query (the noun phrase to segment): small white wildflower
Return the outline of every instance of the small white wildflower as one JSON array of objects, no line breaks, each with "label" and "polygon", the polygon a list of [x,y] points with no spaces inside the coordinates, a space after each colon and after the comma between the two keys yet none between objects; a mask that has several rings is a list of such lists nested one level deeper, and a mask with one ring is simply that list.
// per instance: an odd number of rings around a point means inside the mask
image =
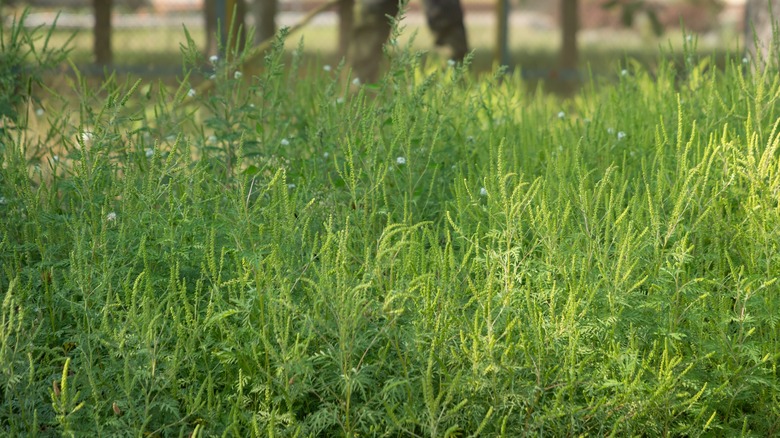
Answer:
[{"label": "small white wildflower", "polygon": [[340,97],[336,99],[336,103],[339,104],[343,104],[345,101],[344,97]]},{"label": "small white wildflower", "polygon": [[81,135],[82,141],[86,143],[92,141],[92,140],[94,136],[92,132],[90,131],[83,131]]},{"label": "small white wildflower", "polygon": [[488,192],[486,188],[482,187],[480,189],[480,195],[483,196],[483,197],[488,195]]},{"label": "small white wildflower", "polygon": [[145,151],[145,155],[147,158],[151,158],[154,154],[154,149],[152,148],[146,148]]},{"label": "small white wildflower", "polygon": [[117,216],[118,215],[114,212],[111,212],[107,214],[106,219],[107,221],[112,222],[116,220]]},{"label": "small white wildflower", "polygon": [[405,157],[401,156],[400,156],[396,158],[396,162],[398,165],[402,165],[406,164],[406,160]]},{"label": "small white wildflower", "polygon": [[617,134],[617,139],[620,140],[624,139],[626,137],[626,133],[623,131],[619,131]]},{"label": "small white wildflower", "polygon": [[324,152],[323,155],[324,158],[327,159],[329,158],[329,152]]},{"label": "small white wildflower", "polygon": [[207,139],[208,142],[212,143],[216,143],[218,139],[217,138],[215,135],[210,135]]},{"label": "small white wildflower", "polygon": [[613,135],[615,131],[614,128],[611,127],[607,128],[607,130],[608,134]]},{"label": "small white wildflower", "polygon": [[456,65],[456,61],[452,59],[449,59],[447,62],[448,66],[450,67],[454,67]]},{"label": "small white wildflower", "polygon": [[44,110],[41,108],[37,108],[35,112],[36,116],[41,117],[44,115]]},{"label": "small white wildflower", "polygon": [[323,66],[323,70],[327,72],[329,72],[333,69],[332,68],[331,66],[326,64],[326,65]]},{"label": "small white wildflower", "polygon": [[693,40],[693,36],[690,34],[685,36],[687,37],[685,38],[687,42],[691,42]]},{"label": "small white wildflower", "polygon": [[211,74],[209,77],[210,80],[214,80],[216,79],[216,75],[215,74]]},{"label": "small white wildflower", "polygon": [[5,196],[0,196],[0,205],[4,205],[8,203],[7,198],[3,197]]},{"label": "small white wildflower", "polygon": [[286,186],[290,189],[295,189],[296,187],[297,186],[293,183],[290,183]]},{"label": "small white wildflower", "polygon": [[235,71],[234,74],[234,79],[240,79],[243,75],[241,71]]},{"label": "small white wildflower", "polygon": [[565,149],[563,147],[562,145],[558,145],[558,151],[561,152]]},{"label": "small white wildflower", "polygon": [[290,143],[288,139],[284,138],[280,141],[280,142],[282,146],[288,146]]},{"label": "small white wildflower", "polygon": [[742,63],[744,64],[748,64],[749,62],[749,61],[747,57],[743,57],[742,59]]},{"label": "small white wildflower", "polygon": [[359,78],[357,77],[355,77],[352,82],[352,84],[356,86],[360,86],[361,84],[361,82]]},{"label": "small white wildflower", "polygon": [[628,70],[626,69],[622,69],[621,72],[621,76],[627,76],[628,74]]},{"label": "small white wildflower", "polygon": [[563,119],[565,117],[565,113],[564,111],[560,111],[557,115],[557,116],[559,119]]},{"label": "small white wildflower", "polygon": [[251,103],[249,105],[250,108],[255,108],[255,104]]},{"label": "small white wildflower", "polygon": [[217,55],[212,55],[211,57],[210,55],[209,61],[213,64],[218,64],[216,63],[220,60],[219,59]]},{"label": "small white wildflower", "polygon": [[56,163],[59,162],[60,158],[58,155],[53,155],[52,157],[52,161]]},{"label": "small white wildflower", "polygon": [[187,95],[190,97],[195,97],[196,93],[195,89],[192,88],[191,87],[187,93]]}]

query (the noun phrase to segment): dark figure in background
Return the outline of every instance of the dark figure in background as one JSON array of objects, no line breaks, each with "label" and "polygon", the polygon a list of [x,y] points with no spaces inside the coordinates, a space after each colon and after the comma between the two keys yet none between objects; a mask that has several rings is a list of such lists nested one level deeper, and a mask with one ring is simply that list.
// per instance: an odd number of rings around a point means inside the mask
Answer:
[{"label": "dark figure in background", "polygon": [[[351,50],[351,60],[355,75],[363,82],[373,82],[378,79],[382,58],[382,47],[390,35],[391,27],[389,16],[396,17],[399,11],[399,0],[357,0],[358,8],[355,18],[354,32]],[[426,15],[428,24],[435,38],[436,46],[449,46],[451,50],[451,59],[460,62],[468,51],[467,37],[464,25],[463,11],[460,0],[423,0]]]}]

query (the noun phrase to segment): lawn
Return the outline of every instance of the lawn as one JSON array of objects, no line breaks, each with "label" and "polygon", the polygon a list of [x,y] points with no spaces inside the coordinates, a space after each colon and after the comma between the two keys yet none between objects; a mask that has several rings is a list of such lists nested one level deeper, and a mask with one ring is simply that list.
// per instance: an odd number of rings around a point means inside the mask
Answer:
[{"label": "lawn", "polygon": [[[755,73],[739,56],[715,58],[698,54],[684,38],[681,61],[660,57],[652,68],[627,58],[608,81],[586,78],[578,94],[568,98],[529,91],[519,72],[475,75],[465,68],[430,62],[400,42],[387,75],[377,84],[356,84],[334,63],[316,62],[278,40],[255,75],[239,74],[222,60],[208,65],[193,47],[183,49],[181,85],[108,77],[98,89],[74,75],[74,99],[38,91],[46,108],[7,105],[0,142],[0,435],[81,436],[772,436],[780,433],[780,390],[776,368],[780,359],[780,149],[777,66]],[[37,67],[2,71],[4,83],[19,83]],[[195,93],[195,79],[217,73],[210,93]]]}]

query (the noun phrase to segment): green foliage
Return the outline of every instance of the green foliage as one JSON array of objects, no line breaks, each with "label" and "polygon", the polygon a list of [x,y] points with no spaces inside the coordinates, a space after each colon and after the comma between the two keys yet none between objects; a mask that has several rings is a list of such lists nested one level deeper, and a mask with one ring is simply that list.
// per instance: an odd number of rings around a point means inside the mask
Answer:
[{"label": "green foliage", "polygon": [[281,39],[255,77],[237,75],[225,61],[206,69],[218,81],[214,92],[187,101],[190,73],[177,91],[153,84],[118,84],[110,78],[96,94],[83,85],[77,125],[58,124],[56,159],[28,163],[24,135],[9,136],[0,188],[0,291],[0,432],[5,435],[292,436],[372,436],[775,435],[780,427],[778,375],[780,240],[780,131],[776,101],[780,88],[777,74],[749,75],[735,64],[720,72],[693,58],[681,72],[666,62],[653,74],[634,67],[611,86],[589,85],[570,102],[526,92],[517,76],[498,75],[476,81],[462,67],[427,68],[410,52],[398,54],[388,75],[376,85],[352,85],[339,68],[283,64]]},{"label": "green foliage", "polygon": [[[18,20],[14,19],[9,29],[5,30],[5,25],[0,25],[0,122],[7,120],[15,123],[19,121],[19,112],[20,106],[33,96],[32,87],[41,84],[42,75],[45,71],[53,68],[62,63],[67,55],[67,49],[61,48],[51,48],[48,44],[54,30],[54,26],[50,27],[48,33],[41,35],[40,28],[32,30],[25,28],[24,22],[28,14],[26,9]],[[43,36],[43,42],[38,45],[37,40]],[[0,124],[0,134],[4,133],[4,127]]]}]

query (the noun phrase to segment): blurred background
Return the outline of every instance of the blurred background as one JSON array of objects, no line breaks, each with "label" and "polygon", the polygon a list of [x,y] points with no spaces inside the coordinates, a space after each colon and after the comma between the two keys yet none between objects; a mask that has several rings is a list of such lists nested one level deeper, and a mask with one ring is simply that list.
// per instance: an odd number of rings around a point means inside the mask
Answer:
[{"label": "blurred background", "polygon": [[[470,45],[474,50],[473,69],[478,72],[490,71],[497,63],[518,70],[529,80],[582,81],[585,76],[617,77],[628,58],[652,68],[662,51],[672,56],[682,56],[683,46],[700,53],[715,55],[716,64],[726,63],[729,55],[743,57],[748,0],[462,0]],[[4,28],[28,9],[25,26],[56,27],[50,44],[63,44],[70,39],[71,58],[83,73],[103,75],[107,70],[156,77],[181,76],[181,45],[186,43],[185,27],[205,57],[218,52],[214,24],[207,33],[207,22],[231,16],[226,10],[232,5],[243,3],[243,22],[249,27],[261,26],[254,38],[246,43],[255,46],[281,26],[293,26],[313,11],[326,5],[325,0],[0,0]],[[305,53],[323,63],[338,64],[345,52],[349,34],[351,0],[341,0],[317,15],[303,28],[289,37],[286,44],[293,49],[303,40]],[[400,42],[407,42],[414,36],[413,47],[436,53],[418,0],[411,0]]]}]

